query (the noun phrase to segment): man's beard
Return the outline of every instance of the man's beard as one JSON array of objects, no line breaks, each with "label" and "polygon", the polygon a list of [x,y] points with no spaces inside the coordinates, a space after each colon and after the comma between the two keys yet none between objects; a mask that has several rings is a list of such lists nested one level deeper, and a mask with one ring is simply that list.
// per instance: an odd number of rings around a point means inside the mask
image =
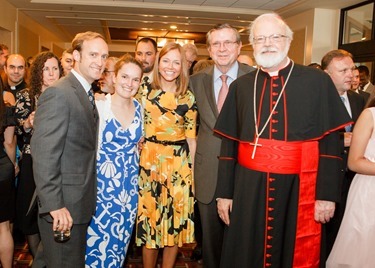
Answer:
[{"label": "man's beard", "polygon": [[143,72],[145,73],[149,73],[153,70],[153,66],[148,65],[144,66],[142,63],[143,67]]},{"label": "man's beard", "polygon": [[[280,52],[278,52],[276,48],[268,47],[263,49],[259,52],[258,53],[254,53],[254,57],[258,65],[262,67],[267,69],[276,66],[282,62],[287,56],[288,51],[290,46],[286,46],[284,50]],[[271,53],[263,54],[261,54],[268,51],[272,52],[276,52],[275,53]]]}]

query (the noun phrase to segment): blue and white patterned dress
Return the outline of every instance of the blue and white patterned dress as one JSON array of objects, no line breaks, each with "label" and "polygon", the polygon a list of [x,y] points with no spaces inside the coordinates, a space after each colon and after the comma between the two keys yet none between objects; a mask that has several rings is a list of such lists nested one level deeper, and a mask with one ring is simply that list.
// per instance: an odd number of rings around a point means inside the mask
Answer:
[{"label": "blue and white patterned dress", "polygon": [[138,194],[138,181],[139,157],[137,144],[142,135],[142,112],[141,105],[135,100],[133,100],[136,108],[134,118],[128,129],[123,129],[119,122],[115,118],[111,110],[111,95],[108,94],[105,101],[97,101],[97,107],[100,117],[97,162],[97,199],[96,212],[89,225],[87,233],[86,266],[91,268],[100,267],[106,268],[113,267],[122,267],[124,262],[131,236],[137,212]]}]

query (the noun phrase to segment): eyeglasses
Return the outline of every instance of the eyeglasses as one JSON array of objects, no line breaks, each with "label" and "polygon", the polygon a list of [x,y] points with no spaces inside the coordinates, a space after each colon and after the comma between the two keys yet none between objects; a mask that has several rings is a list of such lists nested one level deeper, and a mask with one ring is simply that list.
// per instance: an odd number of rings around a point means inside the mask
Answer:
[{"label": "eyeglasses", "polygon": [[229,40],[222,42],[215,42],[210,45],[212,47],[216,49],[220,48],[222,44],[226,49],[230,49],[232,48],[237,44],[239,43],[236,41],[227,41]]},{"label": "eyeglasses", "polygon": [[287,38],[288,36],[280,34],[272,34],[274,35],[266,36],[258,36],[253,38],[253,42],[256,44],[263,44],[265,43],[268,38],[270,42],[275,43],[281,42],[284,39],[282,38]]}]

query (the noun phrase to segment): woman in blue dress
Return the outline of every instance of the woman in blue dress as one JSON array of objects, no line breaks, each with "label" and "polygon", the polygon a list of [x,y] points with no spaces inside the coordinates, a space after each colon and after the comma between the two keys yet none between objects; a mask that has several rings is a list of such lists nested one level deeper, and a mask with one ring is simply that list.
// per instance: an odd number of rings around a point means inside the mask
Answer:
[{"label": "woman in blue dress", "polygon": [[142,75],[142,66],[131,56],[126,55],[116,63],[113,77],[115,85],[115,91],[113,95],[107,94],[104,100],[97,100],[96,105],[100,116],[97,161],[97,201],[96,212],[90,223],[87,234],[86,267],[122,267],[124,262],[131,236],[137,212],[138,194],[138,180],[139,160],[138,143],[142,136],[143,125],[142,120],[142,108],[138,101],[133,98],[139,87]]}]

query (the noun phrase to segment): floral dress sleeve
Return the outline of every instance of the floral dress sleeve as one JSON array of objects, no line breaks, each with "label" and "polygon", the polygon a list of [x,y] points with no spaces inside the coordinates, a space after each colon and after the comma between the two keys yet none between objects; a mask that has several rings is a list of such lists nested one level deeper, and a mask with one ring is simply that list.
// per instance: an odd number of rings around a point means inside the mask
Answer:
[{"label": "floral dress sleeve", "polygon": [[31,102],[29,93],[28,89],[25,89],[18,92],[16,97],[17,101],[15,106],[16,106],[15,116],[18,123],[17,125],[16,132],[17,135],[22,135],[24,132],[23,126],[24,122],[28,117],[32,111]]}]

